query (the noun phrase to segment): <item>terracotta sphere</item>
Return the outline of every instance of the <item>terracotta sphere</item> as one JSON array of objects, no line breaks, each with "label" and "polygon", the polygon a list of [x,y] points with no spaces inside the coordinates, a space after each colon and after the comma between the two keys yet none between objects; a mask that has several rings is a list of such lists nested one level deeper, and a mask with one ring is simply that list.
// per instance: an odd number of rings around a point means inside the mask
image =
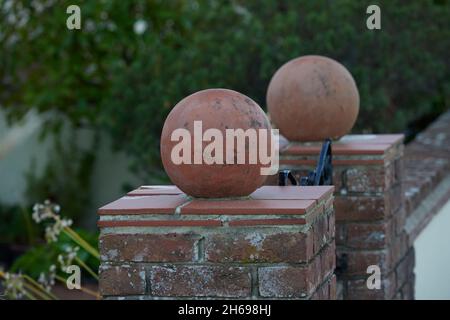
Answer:
[{"label": "terracotta sphere", "polygon": [[[250,149],[247,140],[245,148],[239,148],[241,155],[245,152],[245,163],[237,163],[237,148],[238,144],[235,139],[233,152],[226,152],[226,129],[267,129],[268,138],[268,145],[270,145],[271,129],[270,123],[266,115],[256,102],[246,96],[235,91],[224,89],[209,89],[194,93],[180,101],[170,112],[163,127],[160,144],[162,161],[165,169],[172,182],[188,195],[203,198],[218,198],[247,196],[265,183],[267,176],[261,174],[261,167],[266,167],[270,165],[262,165],[258,158],[257,162],[250,163],[248,155]],[[221,154],[223,158],[223,162],[206,163],[204,156],[199,164],[195,162],[194,155],[195,149],[193,138],[190,148],[180,152],[176,147],[183,139],[177,136],[173,137],[175,129],[186,129],[192,137],[198,132],[198,124],[201,120],[203,134],[209,129],[215,129],[223,135],[223,152],[209,153],[215,156]],[[203,139],[200,145],[203,151],[215,138]],[[186,157],[191,161],[174,161],[175,156]],[[229,159],[234,159],[233,164],[226,161],[227,153],[231,155]],[[197,132],[193,129],[195,124],[197,128]]]},{"label": "terracotta sphere", "polygon": [[359,94],[354,79],[345,67],[336,61],[326,57],[310,55],[297,58],[286,63],[275,73],[270,82],[267,93],[267,104],[272,123],[279,129],[281,134],[291,141],[318,141],[328,138],[338,138],[348,133],[352,128],[356,120],[359,109]]}]

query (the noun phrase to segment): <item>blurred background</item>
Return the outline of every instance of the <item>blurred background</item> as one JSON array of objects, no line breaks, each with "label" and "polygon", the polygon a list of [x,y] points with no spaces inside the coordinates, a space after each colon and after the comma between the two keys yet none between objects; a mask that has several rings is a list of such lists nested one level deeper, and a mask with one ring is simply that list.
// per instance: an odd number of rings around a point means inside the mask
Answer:
[{"label": "blurred background", "polygon": [[[268,0],[250,1],[112,0],[108,1],[0,0],[0,266],[28,271],[36,275],[50,265],[56,254],[42,244],[40,226],[30,219],[33,205],[48,199],[60,205],[62,215],[73,220],[73,226],[96,246],[96,209],[138,185],[168,183],[159,158],[159,139],[164,119],[173,106],[184,97],[198,90],[215,87],[234,89],[252,98],[265,110],[265,93],[271,76],[285,62],[300,55],[315,54],[331,57],[345,65],[355,78],[361,96],[361,110],[353,133],[406,133],[407,141],[449,107],[449,28],[450,6],[447,0],[331,1],[282,1]],[[381,30],[368,31],[366,9],[371,3],[381,6]],[[67,7],[74,4],[81,8],[81,30],[66,29]]]}]

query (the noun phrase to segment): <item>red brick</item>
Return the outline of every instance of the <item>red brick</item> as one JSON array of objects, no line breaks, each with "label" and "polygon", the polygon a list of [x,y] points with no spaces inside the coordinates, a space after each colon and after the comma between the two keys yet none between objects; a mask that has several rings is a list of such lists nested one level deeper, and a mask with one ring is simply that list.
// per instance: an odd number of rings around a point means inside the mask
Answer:
[{"label": "red brick", "polygon": [[316,268],[306,267],[275,266],[277,267],[263,267],[258,269],[259,292],[262,297],[279,298],[307,298],[315,290],[317,277],[314,273],[318,270],[314,269]]},{"label": "red brick", "polygon": [[[356,275],[366,275],[367,270],[368,266],[373,265],[378,265],[383,273],[390,271],[393,267],[390,257],[389,250],[365,251],[348,251],[343,249],[339,249],[337,254],[338,254],[337,259],[341,261],[346,261],[347,265],[343,271],[345,275],[349,276]],[[342,258],[345,254],[346,258]]]},{"label": "red brick", "polygon": [[329,284],[330,283],[326,282],[320,286],[313,294],[311,297],[311,300],[329,300]]},{"label": "red brick", "polygon": [[194,247],[199,238],[197,235],[171,233],[169,234],[110,234],[102,235],[99,240],[100,253],[102,261],[163,262],[169,262],[194,261]]},{"label": "red brick", "polygon": [[402,208],[396,212],[393,217],[394,218],[394,222],[395,234],[398,235],[402,233],[406,224],[406,210],[403,208]]},{"label": "red brick", "polygon": [[204,244],[205,252],[205,260],[213,262],[239,262],[243,263],[254,262],[278,262],[295,263],[308,261],[312,256],[312,233],[307,234],[298,232],[280,232],[268,234],[263,231],[251,231],[248,233],[232,233],[214,234],[206,236]]},{"label": "red brick", "polygon": [[320,258],[320,265],[321,269],[320,278],[323,279],[328,278],[331,273],[334,273],[336,265],[336,251],[335,244],[332,242],[323,249],[320,253],[318,258]]},{"label": "red brick", "polygon": [[121,265],[113,266],[102,264],[99,269],[99,289],[102,296],[140,295],[145,294],[145,271],[143,267],[136,265]]},{"label": "red brick", "polygon": [[327,277],[329,277],[334,270],[335,264],[335,251],[334,242],[325,247],[314,259],[304,266],[277,266],[259,267],[258,272],[259,293],[262,297],[281,298],[308,298]]},{"label": "red brick", "polygon": [[339,196],[334,197],[334,204],[336,217],[336,221],[370,221],[383,219],[387,214],[387,210],[384,197],[380,196],[347,196],[345,197]]},{"label": "red brick", "polygon": [[392,231],[391,223],[387,222],[375,222],[371,223],[347,223],[347,237],[345,245],[350,248],[361,249],[382,249],[388,246],[390,242],[391,237],[393,236]]},{"label": "red brick", "polygon": [[407,300],[414,300],[415,298],[415,277],[413,273],[408,280],[406,282],[401,289],[401,293],[402,299]]},{"label": "red brick", "polygon": [[328,233],[331,238],[335,238],[336,234],[335,216],[334,213],[332,214],[327,215],[328,225]]},{"label": "red brick", "polygon": [[374,192],[382,192],[390,187],[389,185],[386,185],[385,172],[384,166],[380,165],[374,165],[372,166],[353,166],[347,169],[345,173],[345,181],[346,187],[349,192],[357,192],[361,193]]},{"label": "red brick", "polygon": [[395,276],[392,272],[390,275],[385,278],[381,278],[381,289],[367,289],[367,279],[371,275],[367,275],[367,278],[354,280],[347,280],[347,293],[344,299],[349,300],[382,300],[391,299],[395,294]]},{"label": "red brick", "polygon": [[398,263],[407,253],[408,249],[408,236],[405,232],[401,232],[403,233],[399,235],[395,237],[394,237],[390,245],[390,259],[393,263],[394,264]]},{"label": "red brick", "polygon": [[337,280],[336,275],[333,275],[331,279],[330,280],[330,288],[329,286],[330,291],[329,295],[331,300],[335,300],[338,299],[337,292]]},{"label": "red brick", "polygon": [[397,287],[400,288],[407,283],[410,278],[414,275],[414,269],[415,261],[414,252],[414,248],[411,248],[408,252],[399,263],[396,268]]},{"label": "red brick", "polygon": [[401,209],[404,204],[404,194],[403,189],[401,184],[397,184],[393,186],[390,189],[385,192],[386,204],[386,205],[389,209],[388,215],[396,213],[397,211]]},{"label": "red brick", "polygon": [[156,296],[185,297],[189,296],[202,297],[248,297],[251,293],[251,276],[248,268],[243,267],[221,266],[199,266],[201,265],[189,266],[153,266],[150,270],[151,295]]},{"label": "red brick", "polygon": [[340,223],[336,225],[336,234],[335,239],[336,245],[341,246],[345,246],[346,244],[346,236],[347,238],[346,229],[346,224],[344,223]]},{"label": "red brick", "polygon": [[330,241],[331,237],[328,232],[328,221],[327,216],[323,215],[321,215],[312,226],[313,242],[313,249],[315,255],[324,245]]},{"label": "red brick", "polygon": [[333,275],[323,283],[320,286],[313,295],[312,294],[311,300],[336,300],[336,277],[337,276]]}]

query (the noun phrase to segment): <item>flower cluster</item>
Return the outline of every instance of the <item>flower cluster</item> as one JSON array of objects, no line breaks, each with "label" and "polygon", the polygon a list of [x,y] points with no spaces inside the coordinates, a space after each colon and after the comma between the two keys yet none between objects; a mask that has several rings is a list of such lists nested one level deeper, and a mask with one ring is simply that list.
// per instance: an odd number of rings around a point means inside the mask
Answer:
[{"label": "flower cluster", "polygon": [[56,271],[56,266],[52,264],[49,269],[49,272],[46,274],[42,272],[39,277],[38,279],[38,283],[42,285],[48,293],[49,292],[50,292],[52,287],[55,285]]},{"label": "flower cluster", "polygon": [[11,297],[15,299],[22,299],[24,296],[25,291],[24,286],[22,275],[20,274],[5,273],[4,276],[5,295]]},{"label": "flower cluster", "polygon": [[56,204],[52,204],[49,200],[45,200],[43,204],[39,203],[38,203],[33,206],[33,210],[32,217],[35,222],[38,223],[51,218],[55,219],[60,210],[60,206]]},{"label": "flower cluster", "polygon": [[56,204],[52,204],[48,199],[42,204],[38,203],[33,206],[33,211],[32,218],[36,223],[40,223],[46,220],[52,219],[55,222],[53,224],[49,225],[45,228],[45,237],[48,242],[55,242],[63,229],[67,227],[70,227],[73,223],[71,219],[61,218],[58,214],[60,211],[60,206]]},{"label": "flower cluster", "polygon": [[55,223],[54,223],[50,225],[45,228],[45,237],[48,243],[49,242],[56,242],[59,235],[64,228],[69,227],[73,224],[71,219],[60,219],[58,216],[56,220],[55,218]]},{"label": "flower cluster", "polygon": [[79,247],[67,247],[65,250],[65,255],[62,254],[58,255],[58,261],[61,266],[61,270],[65,272],[67,272],[67,268],[71,265],[73,264],[73,260],[77,257],[77,254],[79,250]]}]

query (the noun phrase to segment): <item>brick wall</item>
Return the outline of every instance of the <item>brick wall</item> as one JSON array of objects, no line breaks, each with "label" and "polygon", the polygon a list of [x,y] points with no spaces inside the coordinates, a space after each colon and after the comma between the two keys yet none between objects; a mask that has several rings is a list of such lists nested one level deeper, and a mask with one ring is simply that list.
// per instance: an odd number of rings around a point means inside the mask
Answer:
[{"label": "brick wall", "polygon": [[[335,217],[331,208],[332,198],[330,190],[304,187],[262,188],[245,200],[211,201],[188,199],[177,187],[141,187],[115,202],[100,209],[101,251],[100,286],[104,298],[138,298],[142,299],[186,297],[227,298],[326,299],[414,299],[414,240],[450,196],[450,135],[450,112],[443,115],[404,149],[401,135],[353,135],[334,143]],[[297,177],[306,176],[316,162],[321,145],[313,143],[298,144],[282,141],[281,167],[294,170]],[[367,267],[372,264],[379,265],[382,273],[382,290],[369,290],[366,285]],[[336,262],[337,281],[332,271]],[[269,184],[277,184],[273,176]]]},{"label": "brick wall", "polygon": [[333,187],[261,187],[246,199],[224,200],[192,200],[173,187],[141,187],[116,201],[99,209],[100,219],[98,223],[101,230],[100,243],[101,260],[100,273],[100,290],[103,298],[120,299],[191,298],[201,297],[206,298],[315,299],[336,299],[335,256],[335,219],[333,209]]},{"label": "brick wall", "polygon": [[[406,214],[402,189],[403,165],[402,160],[403,152],[402,135],[350,135],[333,144],[333,182],[335,189],[337,267],[336,271],[340,288],[338,298],[349,299],[370,299],[413,298],[413,291],[407,288],[413,287],[414,278],[413,274],[414,258],[413,249],[408,246],[407,235],[404,229]],[[306,176],[316,163],[321,145],[316,143],[291,143],[283,143],[280,161],[282,168],[292,170],[297,177]],[[369,265],[378,265],[381,269],[382,288],[378,290],[369,290],[366,285],[367,269]],[[276,183],[273,178],[270,183]]]},{"label": "brick wall", "polygon": [[414,140],[406,146],[404,160],[405,165],[405,170],[403,182],[403,187],[405,194],[405,204],[407,217],[406,224],[406,228],[409,238],[408,242],[412,244],[416,238],[427,225],[439,210],[450,198],[450,111],[438,117],[425,131],[424,129]]}]

